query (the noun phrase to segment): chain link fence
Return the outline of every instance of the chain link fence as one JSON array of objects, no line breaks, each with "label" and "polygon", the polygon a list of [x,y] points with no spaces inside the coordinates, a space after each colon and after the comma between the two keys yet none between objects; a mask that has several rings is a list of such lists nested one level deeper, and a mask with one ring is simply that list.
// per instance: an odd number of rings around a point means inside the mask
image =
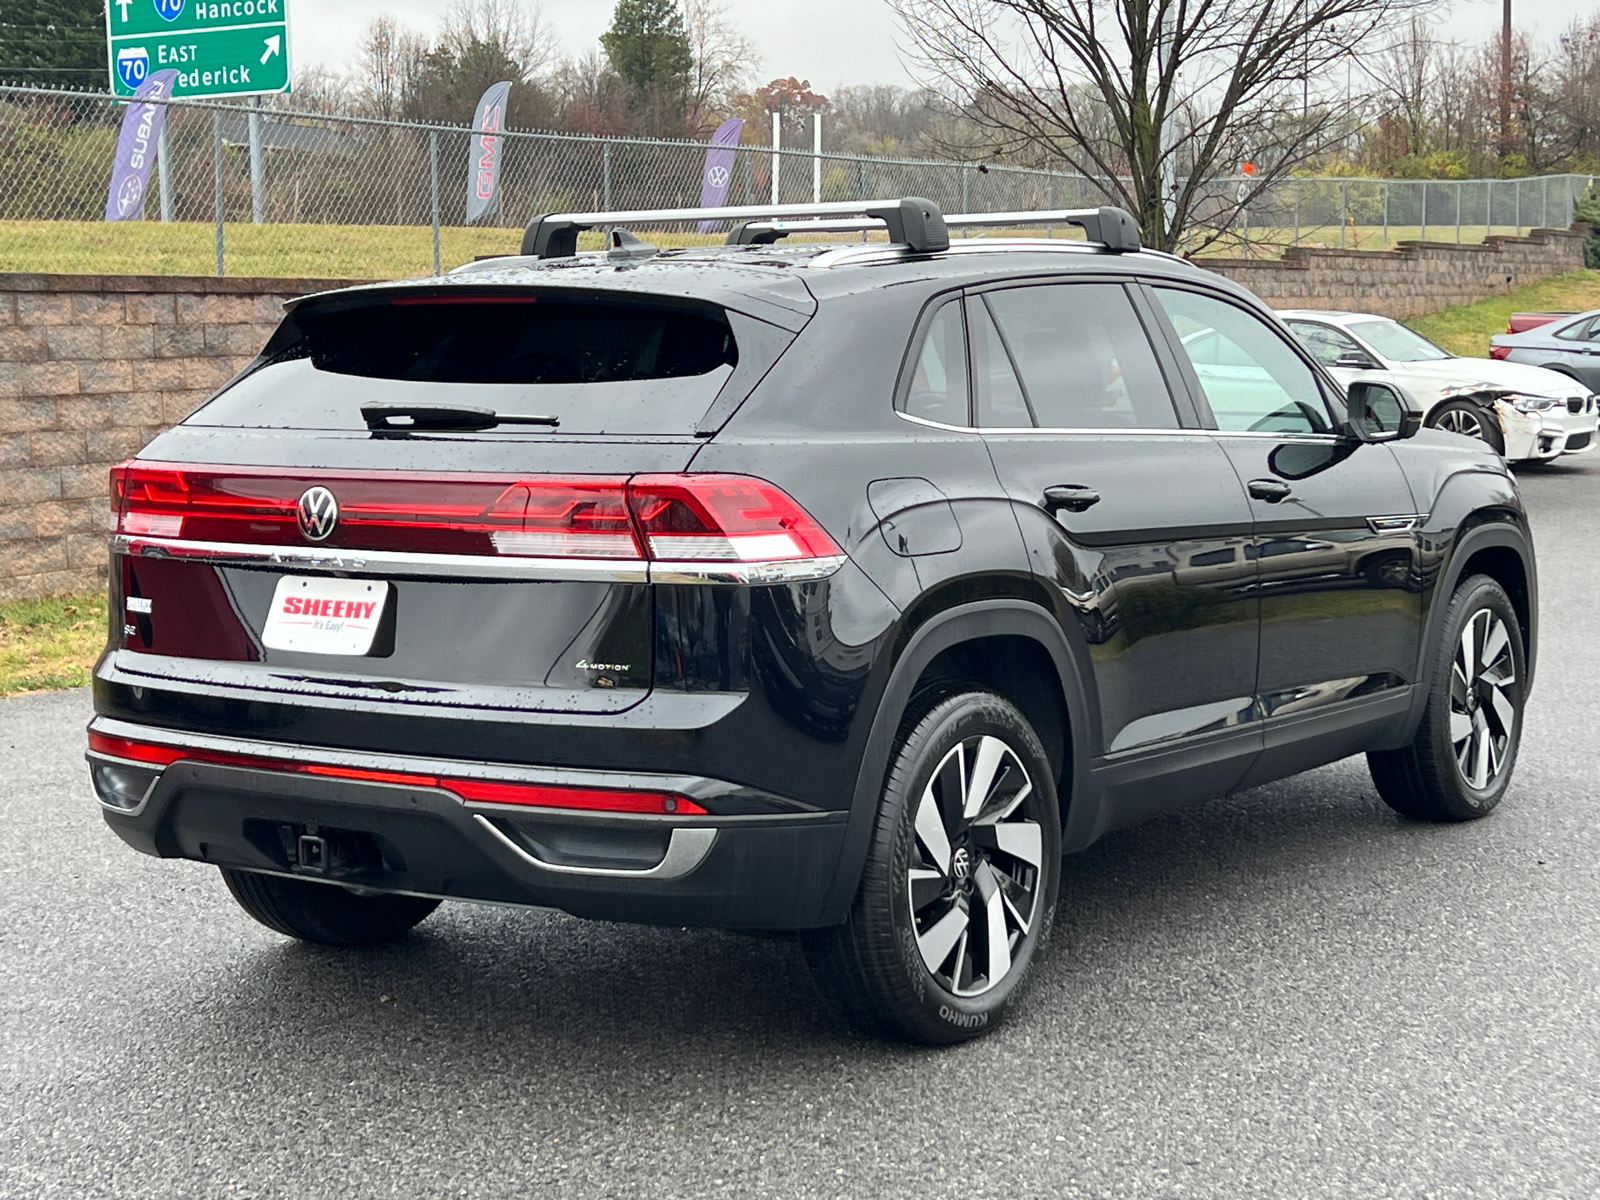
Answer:
[{"label": "chain link fence", "polygon": [[[525,222],[536,212],[681,207],[699,203],[705,144],[520,131],[503,133],[499,210],[472,227],[464,222],[473,138],[467,128],[316,115],[230,104],[170,101],[163,144],[141,221],[102,221],[123,105],[102,94],[0,86],[0,270],[334,277],[392,277],[441,271],[479,256],[515,252]],[[1187,248],[1198,253],[1272,255],[1295,243],[1374,249],[1405,238],[1464,241],[1571,224],[1574,202],[1592,183],[1589,176],[1564,175],[1518,180],[1398,181],[1306,178],[1282,182],[1240,210],[1241,179],[1218,179],[1201,199]],[[1095,206],[1116,201],[1103,182],[1081,176],[986,164],[847,156],[749,145],[739,147],[729,185],[728,203],[829,201],[919,195],[952,213]],[[650,232],[653,241],[674,245],[720,239],[676,228]]]}]

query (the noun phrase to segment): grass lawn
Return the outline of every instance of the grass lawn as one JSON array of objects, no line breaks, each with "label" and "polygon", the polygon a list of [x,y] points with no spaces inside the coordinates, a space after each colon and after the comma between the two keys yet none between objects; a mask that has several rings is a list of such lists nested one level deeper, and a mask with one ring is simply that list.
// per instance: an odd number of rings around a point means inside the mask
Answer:
[{"label": "grass lawn", "polygon": [[86,685],[94,662],[107,640],[107,601],[104,592],[44,599],[25,599],[0,603],[0,695]]},{"label": "grass lawn", "polygon": [[1515,311],[1583,311],[1600,307],[1600,271],[1586,270],[1567,275],[1552,277],[1517,289],[1505,295],[1408,319],[1404,323],[1452,353],[1475,357],[1488,357],[1490,336],[1504,332],[1511,313]]}]

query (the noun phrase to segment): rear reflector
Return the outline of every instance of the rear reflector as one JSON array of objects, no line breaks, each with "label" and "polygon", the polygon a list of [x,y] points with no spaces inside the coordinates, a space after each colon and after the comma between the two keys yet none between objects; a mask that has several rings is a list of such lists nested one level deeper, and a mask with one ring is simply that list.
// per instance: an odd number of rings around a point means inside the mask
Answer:
[{"label": "rear reflector", "polygon": [[304,762],[196,748],[178,748],[89,732],[89,752],[109,757],[163,767],[183,760],[386,784],[447,790],[465,801],[572,810],[649,814],[704,815],[708,810],[685,797],[649,790],[608,789],[468,779]]},{"label": "rear reflector", "polygon": [[1490,358],[1496,360],[1507,360],[1512,349],[1508,347],[1491,346],[1490,351]]},{"label": "rear reflector", "polygon": [[[463,473],[440,475],[371,471],[323,472],[135,462],[113,468],[112,485],[121,534],[236,545],[319,545],[335,550],[733,564],[792,563],[841,557],[839,547],[796,502],[771,483],[743,476],[704,474],[544,477]],[[308,499],[304,522],[300,502],[312,488],[324,488],[334,499]]]}]

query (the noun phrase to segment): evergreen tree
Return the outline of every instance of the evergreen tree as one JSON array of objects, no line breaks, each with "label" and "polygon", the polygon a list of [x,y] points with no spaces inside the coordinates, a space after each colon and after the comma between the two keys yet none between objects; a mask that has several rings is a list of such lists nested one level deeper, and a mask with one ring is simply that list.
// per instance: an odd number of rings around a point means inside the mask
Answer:
[{"label": "evergreen tree", "polygon": [[101,91],[109,89],[107,70],[105,0],[0,0],[0,82],[34,85],[64,86]]},{"label": "evergreen tree", "polygon": [[683,96],[694,61],[682,11],[675,0],[618,0],[611,27],[600,39],[613,67],[641,100],[652,102],[664,96]]}]

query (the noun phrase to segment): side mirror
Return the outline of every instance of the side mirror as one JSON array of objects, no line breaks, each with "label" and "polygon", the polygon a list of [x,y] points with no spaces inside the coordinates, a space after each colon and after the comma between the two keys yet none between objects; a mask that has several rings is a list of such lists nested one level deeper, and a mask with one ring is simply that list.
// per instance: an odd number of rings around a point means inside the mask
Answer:
[{"label": "side mirror", "polygon": [[1380,365],[1364,354],[1358,351],[1351,351],[1340,354],[1333,365],[1338,368],[1367,370],[1376,369],[1382,369]]},{"label": "side mirror", "polygon": [[1385,383],[1357,382],[1348,389],[1348,404],[1350,423],[1356,435],[1366,442],[1382,442],[1400,440],[1414,436],[1422,426],[1422,413],[1410,406],[1400,392]]}]

